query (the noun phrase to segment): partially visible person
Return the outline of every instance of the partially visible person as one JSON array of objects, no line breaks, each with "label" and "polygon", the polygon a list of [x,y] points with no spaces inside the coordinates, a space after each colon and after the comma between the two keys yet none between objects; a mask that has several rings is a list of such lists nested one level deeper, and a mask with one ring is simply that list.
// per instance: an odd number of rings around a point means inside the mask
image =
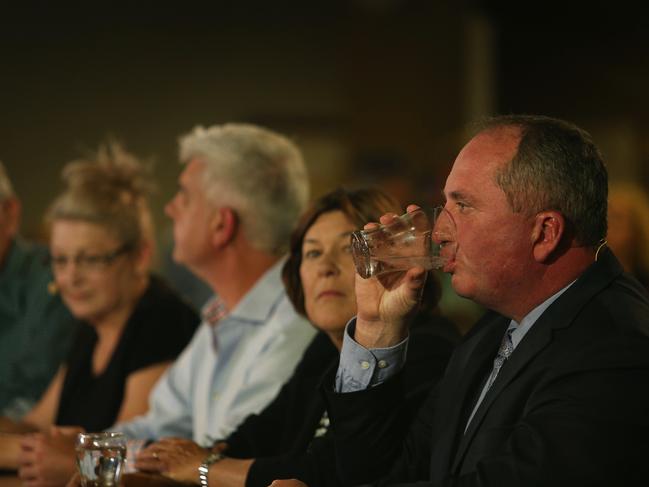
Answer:
[{"label": "partially visible person", "polygon": [[[277,477],[297,477],[313,486],[337,485],[334,445],[324,400],[319,390],[320,379],[326,371],[337,364],[345,326],[356,312],[356,297],[354,289],[355,269],[351,254],[350,233],[363,227],[366,221],[378,219],[385,212],[401,213],[398,202],[379,190],[363,189],[351,191],[339,189],[320,197],[301,218],[292,236],[290,256],[283,268],[283,279],[295,308],[311,322],[319,331],[304,354],[292,377],[282,388],[273,402],[260,413],[250,416],[228,437],[210,448],[202,448],[191,441],[179,439],[165,439],[150,446],[139,455],[136,467],[151,472],[156,472],[185,483],[199,484],[199,465],[207,464],[209,484],[224,487],[265,487]],[[441,292],[436,277],[431,273],[424,290],[426,305],[420,310],[412,329],[409,353],[405,367],[408,402],[413,416],[425,393],[442,375],[454,343],[459,337],[453,325],[438,314],[437,304]],[[212,452],[218,452],[228,458],[217,459]],[[388,370],[393,364],[385,362],[381,367]],[[128,478],[127,485],[136,480]]]},{"label": "partially visible person", "polygon": [[[331,374],[325,388],[337,446],[337,465],[343,484],[480,487],[648,485],[649,473],[649,296],[636,280],[627,275],[611,250],[606,248],[608,175],[601,155],[588,133],[568,122],[540,116],[511,115],[488,119],[458,154],[444,186],[445,206],[458,231],[447,241],[440,241],[455,291],[491,310],[474,326],[454,352],[442,380],[427,399],[410,429],[403,428],[403,377],[395,369],[388,379],[361,384],[356,378],[368,374],[360,365],[365,357],[407,353],[409,317],[417,305],[424,269],[417,266],[390,280],[357,280],[358,313],[345,332],[338,375]],[[387,224],[394,216],[385,214],[380,221]]]},{"label": "partially visible person", "polygon": [[42,476],[43,463],[53,463],[67,443],[61,432],[47,434],[51,425],[74,426],[91,431],[97,431],[147,412],[149,392],[158,379],[191,338],[198,323],[196,313],[158,278],[150,274],[150,262],[154,246],[152,222],[147,199],[149,183],[142,165],[115,142],[100,148],[94,158],[67,163],[62,173],[66,188],[51,205],[47,218],[50,228],[50,258],[56,286],[63,300],[80,325],[68,357],[35,407],[19,422],[3,421],[2,430],[11,433],[44,432],[37,435],[0,437],[0,450],[9,451],[7,443],[19,441],[22,447],[20,458],[5,459],[4,467],[20,464],[20,477],[25,482],[52,481]]},{"label": "partially visible person", "polygon": [[151,407],[146,415],[116,425],[111,429],[125,433],[130,440],[130,454],[134,454],[145,440],[157,440],[167,436],[190,438],[201,445],[208,445],[227,436],[250,414],[259,412],[275,397],[281,386],[291,375],[302,354],[316,332],[307,321],[296,313],[282,286],[281,270],[292,230],[308,202],[309,182],[302,156],[297,146],[285,137],[267,129],[247,124],[226,124],[206,128],[198,127],[180,139],[180,158],[184,168],[179,178],[179,190],[166,207],[166,213],[173,221],[174,246],[173,258],[209,285],[215,295],[203,308],[203,321],[193,340],[155,387],[149,399]]},{"label": "partially visible person", "polygon": [[52,274],[46,261],[47,251],[46,247],[23,239],[18,236],[21,212],[21,205],[3,165],[0,162],[0,415],[17,421],[31,409],[43,393],[65,357],[74,336],[75,321],[57,294],[51,290]]},{"label": "partially visible person", "polygon": [[616,255],[627,272],[633,275],[643,284],[645,288],[649,289],[649,197],[644,189],[639,184],[631,182],[618,182],[611,184],[609,192],[607,242]]},{"label": "partially visible person", "polygon": [[[121,421],[108,429],[122,432],[129,438],[128,455],[135,455],[146,441],[171,436],[190,438],[202,445],[209,445],[231,433],[248,415],[261,411],[274,397],[291,374],[316,331],[296,313],[282,286],[281,270],[292,230],[308,201],[309,185],[305,166],[299,149],[286,137],[264,128],[246,124],[226,124],[206,128],[198,127],[180,139],[180,158],[185,167],[180,175],[178,192],[164,210],[173,221],[174,259],[211,286],[214,295],[202,309],[203,321],[192,340],[172,366],[157,383],[150,395],[148,412],[129,421]],[[58,486],[74,472],[72,453],[59,461],[51,462],[39,472],[41,479],[56,478]]]}]

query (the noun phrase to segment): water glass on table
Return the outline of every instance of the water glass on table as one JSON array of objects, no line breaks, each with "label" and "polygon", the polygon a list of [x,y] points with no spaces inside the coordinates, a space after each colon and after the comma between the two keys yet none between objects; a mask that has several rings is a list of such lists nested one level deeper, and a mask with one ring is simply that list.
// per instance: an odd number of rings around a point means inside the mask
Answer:
[{"label": "water glass on table", "polygon": [[108,432],[99,433],[80,433],[77,438],[76,447],[77,464],[82,487],[117,487],[119,484],[126,456],[126,438],[122,433]]}]

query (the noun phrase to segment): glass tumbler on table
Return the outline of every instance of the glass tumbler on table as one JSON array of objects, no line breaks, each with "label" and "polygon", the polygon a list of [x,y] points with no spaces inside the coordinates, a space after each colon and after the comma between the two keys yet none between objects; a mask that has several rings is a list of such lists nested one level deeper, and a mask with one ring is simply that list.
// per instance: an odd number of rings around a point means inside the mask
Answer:
[{"label": "glass tumbler on table", "polygon": [[126,438],[122,433],[102,432],[100,433],[82,433],[78,435],[76,445],[77,464],[81,479],[81,486],[86,487],[117,487],[119,484],[126,456]]}]

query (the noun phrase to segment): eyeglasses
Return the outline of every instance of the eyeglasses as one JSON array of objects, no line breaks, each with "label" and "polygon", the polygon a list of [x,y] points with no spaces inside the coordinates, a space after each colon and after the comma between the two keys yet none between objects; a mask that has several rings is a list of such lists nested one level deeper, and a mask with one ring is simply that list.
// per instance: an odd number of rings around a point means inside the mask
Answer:
[{"label": "eyeglasses", "polygon": [[132,250],[132,245],[128,244],[124,244],[114,251],[102,254],[87,254],[83,251],[72,257],[65,255],[49,255],[47,259],[55,272],[63,271],[67,266],[70,261],[74,262],[75,266],[79,271],[86,272],[93,272],[103,270],[109,266],[120,256]]}]

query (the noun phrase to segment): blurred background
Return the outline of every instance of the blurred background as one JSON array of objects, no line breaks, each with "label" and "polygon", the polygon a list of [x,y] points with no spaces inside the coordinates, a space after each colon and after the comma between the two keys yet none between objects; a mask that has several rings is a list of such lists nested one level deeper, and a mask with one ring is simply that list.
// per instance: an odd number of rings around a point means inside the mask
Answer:
[{"label": "blurred background", "polygon": [[2,2],[0,9],[0,154],[23,201],[23,236],[43,239],[42,214],[59,189],[59,170],[68,161],[94,148],[109,135],[118,138],[136,155],[153,160],[159,188],[153,199],[161,241],[168,239],[169,227],[161,209],[174,192],[178,171],[176,138],[196,126],[239,120],[262,124],[292,136],[305,152],[315,197],[339,184],[380,184],[404,202],[437,202],[446,173],[467,136],[467,123],[481,116],[498,113],[538,113],[570,119],[591,132],[605,154],[612,180],[633,180],[645,187],[649,179],[649,26],[645,12],[622,2],[608,3],[402,0],[293,1],[215,0],[209,3],[175,2]]}]

